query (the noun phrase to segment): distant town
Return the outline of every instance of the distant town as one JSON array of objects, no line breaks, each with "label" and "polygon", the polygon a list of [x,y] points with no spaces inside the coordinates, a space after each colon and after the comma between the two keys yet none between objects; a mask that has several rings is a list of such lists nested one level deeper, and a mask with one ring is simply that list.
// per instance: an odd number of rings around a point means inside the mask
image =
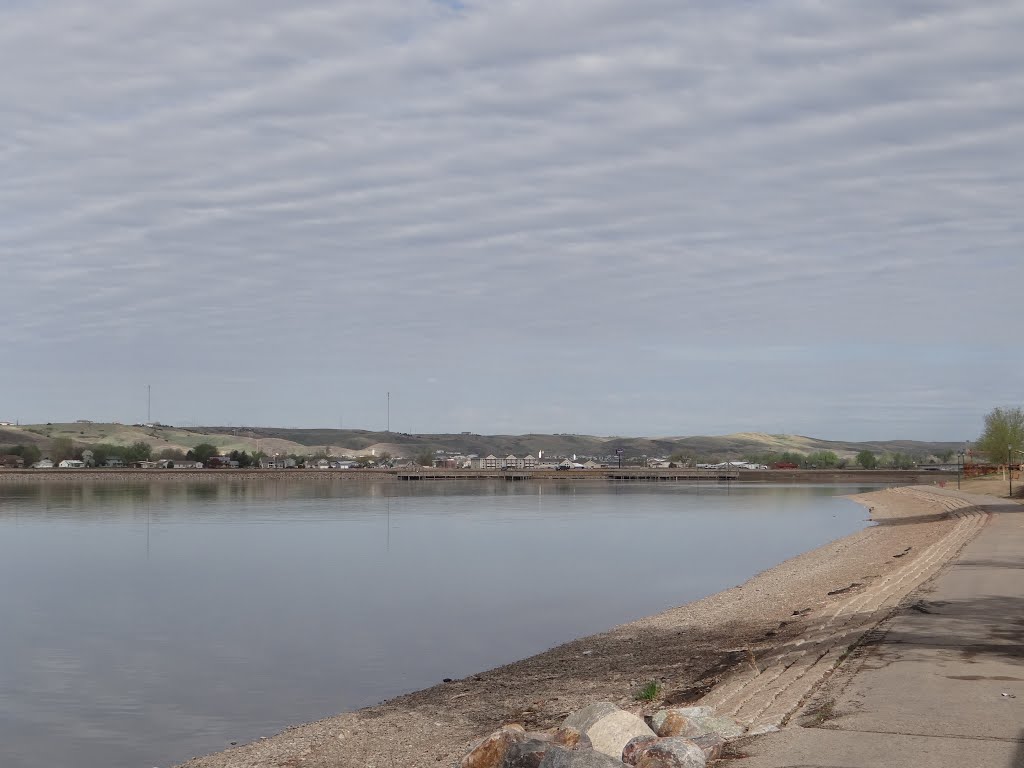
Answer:
[{"label": "distant town", "polygon": [[717,437],[655,438],[605,438],[569,434],[479,435],[467,432],[433,435],[357,430],[315,430],[221,427],[181,427],[155,422],[129,424],[101,423],[83,419],[72,423],[22,424],[0,420],[0,469],[249,469],[284,470],[420,469],[493,471],[578,470],[629,468],[719,470],[826,469],[953,469],[971,460],[970,452],[955,444],[894,441],[887,443],[846,443],[789,435],[750,433]]}]

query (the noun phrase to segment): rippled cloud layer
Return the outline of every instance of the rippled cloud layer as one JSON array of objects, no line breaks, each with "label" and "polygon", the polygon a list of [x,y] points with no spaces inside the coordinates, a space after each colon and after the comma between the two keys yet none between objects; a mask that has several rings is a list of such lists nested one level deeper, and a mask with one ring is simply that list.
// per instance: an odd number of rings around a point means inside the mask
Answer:
[{"label": "rippled cloud layer", "polygon": [[167,421],[384,427],[386,391],[392,392],[392,428],[410,431],[454,430],[674,434],[759,429],[855,438],[914,437],[956,439],[976,435],[983,411],[1019,398],[1018,307],[1024,268],[1024,48],[1024,5],[1018,2],[681,2],[677,0],[432,1],[104,0],[18,0],[0,9],[0,264],[5,308],[0,419],[142,418],[146,383],[154,386],[154,417]]}]

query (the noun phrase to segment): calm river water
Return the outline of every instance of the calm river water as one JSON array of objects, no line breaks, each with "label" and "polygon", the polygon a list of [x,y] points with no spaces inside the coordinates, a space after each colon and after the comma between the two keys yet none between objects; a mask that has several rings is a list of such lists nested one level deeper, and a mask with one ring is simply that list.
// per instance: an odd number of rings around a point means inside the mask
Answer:
[{"label": "calm river water", "polygon": [[563,642],[739,584],[762,569],[865,526],[865,509],[837,496],[867,489],[851,486],[817,486],[480,482],[424,484],[303,483],[295,481],[196,484],[0,486],[0,764],[3,768],[163,766],[308,721],[522,658]]}]

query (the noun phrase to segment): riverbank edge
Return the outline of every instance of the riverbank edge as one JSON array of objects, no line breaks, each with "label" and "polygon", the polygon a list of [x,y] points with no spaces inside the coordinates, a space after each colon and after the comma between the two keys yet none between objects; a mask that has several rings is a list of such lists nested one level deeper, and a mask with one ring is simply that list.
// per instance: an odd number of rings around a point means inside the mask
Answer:
[{"label": "riverbank edge", "polygon": [[686,470],[655,469],[619,470],[602,469],[562,471],[548,470],[532,470],[509,473],[493,470],[455,470],[435,471],[424,469],[412,471],[396,469],[373,470],[267,469],[124,469],[120,468],[56,469],[0,469],[0,482],[24,483],[115,482],[127,484],[149,482],[249,482],[258,480],[280,482],[408,482],[451,483],[486,480],[522,481],[527,480],[574,481],[655,482],[661,481],[726,483],[735,482],[846,484],[850,483],[911,485],[955,482],[957,473],[923,470],[739,470],[727,479],[719,479],[711,474],[685,478]]},{"label": "riverbank edge", "polygon": [[[182,768],[231,768],[359,766],[447,766],[453,764],[476,740],[504,724],[514,722],[533,728],[554,726],[568,713],[594,701],[605,700],[642,715],[661,706],[694,703],[735,671],[797,638],[815,619],[852,590],[866,588],[901,564],[906,564],[949,531],[954,522],[923,500],[886,490],[848,497],[867,508],[876,524],[762,571],[741,585],[596,635],[581,638],[512,664],[408,694],[360,710],[289,728],[278,735],[185,762]],[[659,686],[659,697],[650,703],[637,700],[637,689],[653,680]],[[629,579],[629,563],[621,567]]]}]

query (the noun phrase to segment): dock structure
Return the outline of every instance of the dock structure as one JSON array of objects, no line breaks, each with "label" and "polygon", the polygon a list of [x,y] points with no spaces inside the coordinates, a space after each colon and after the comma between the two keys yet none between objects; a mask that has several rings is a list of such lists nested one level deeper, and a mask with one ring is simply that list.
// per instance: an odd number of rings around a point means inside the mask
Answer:
[{"label": "dock structure", "polygon": [[537,469],[495,470],[469,470],[424,468],[402,469],[395,472],[396,479],[402,481],[435,481],[469,479],[501,479],[511,482],[533,480],[601,479],[619,481],[642,481],[646,482],[669,481],[698,481],[713,482],[738,480],[739,474],[738,470],[720,469],[698,469],[682,468],[676,469],[624,468],[573,469],[567,470]]}]

